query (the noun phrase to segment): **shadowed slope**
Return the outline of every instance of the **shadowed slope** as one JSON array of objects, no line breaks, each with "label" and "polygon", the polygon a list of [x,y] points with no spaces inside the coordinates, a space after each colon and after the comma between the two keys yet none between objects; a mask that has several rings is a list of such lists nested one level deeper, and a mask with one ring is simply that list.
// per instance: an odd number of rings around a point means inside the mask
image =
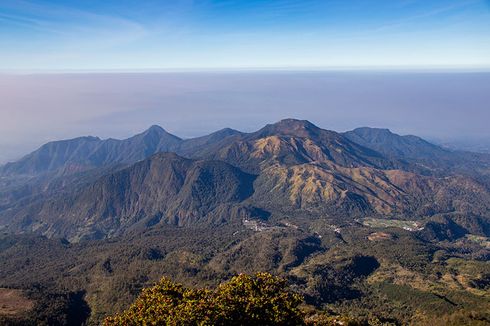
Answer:
[{"label": "shadowed slope", "polygon": [[157,126],[153,126],[144,132],[124,140],[109,139],[105,140],[95,137],[84,137],[68,140],[59,141],[47,143],[40,148],[16,162],[6,164],[1,170],[6,175],[35,175],[62,169],[68,172],[74,172],[119,163],[132,163],[145,158],[157,152],[167,151],[174,147],[181,142],[181,139],[166,132],[163,128]]},{"label": "shadowed slope", "polygon": [[[439,214],[468,214],[486,220],[490,209],[490,191],[476,180],[453,174],[435,174],[423,175],[416,173],[418,161],[405,163],[392,155],[414,155],[420,145],[428,154],[433,148],[435,160],[438,152],[448,152],[418,138],[402,137],[385,130],[379,131],[375,143],[380,143],[391,151],[388,158],[378,152],[354,143],[339,133],[321,129],[306,121],[287,119],[274,124],[268,125],[256,132],[247,134],[227,129],[199,138],[183,140],[170,136],[160,127],[152,127],[146,132],[124,141],[115,141],[113,148],[108,141],[90,156],[99,158],[94,162],[116,162],[122,160],[132,161],[155,151],[178,151],[200,160],[185,159],[174,154],[158,154],[119,171],[108,169],[102,177],[97,174],[82,186],[77,185],[74,190],[57,193],[55,187],[50,189],[49,195],[32,197],[38,199],[34,204],[7,206],[0,214],[0,221],[16,232],[33,231],[50,236],[67,236],[74,240],[112,236],[133,228],[145,228],[162,222],[183,225],[198,223],[215,223],[232,218],[248,218],[258,212],[265,212],[259,216],[289,214],[352,220],[353,218],[371,216],[422,219]],[[234,205],[246,199],[246,205]]]},{"label": "shadowed slope", "polygon": [[183,158],[171,153],[160,153],[123,170],[105,176],[79,191],[58,197],[26,207],[13,216],[10,225],[10,229],[28,229],[50,236],[60,236],[76,240],[83,238],[99,238],[116,234],[138,225],[145,227],[163,222],[183,225],[202,222],[209,223],[219,223],[230,218],[231,206],[240,202],[250,196],[253,190],[252,182],[255,178],[225,163],[216,161],[196,161]]}]

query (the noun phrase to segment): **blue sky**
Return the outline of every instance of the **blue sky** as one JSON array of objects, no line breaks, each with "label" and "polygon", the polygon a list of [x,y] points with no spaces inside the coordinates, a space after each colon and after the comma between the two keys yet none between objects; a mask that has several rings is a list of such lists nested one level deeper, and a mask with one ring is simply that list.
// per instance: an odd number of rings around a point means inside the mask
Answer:
[{"label": "blue sky", "polygon": [[482,69],[490,68],[490,2],[478,0],[289,0],[224,0],[220,1],[202,0],[142,1],[88,0],[82,1],[0,0],[0,70],[121,70],[251,68],[387,67],[460,67]]}]

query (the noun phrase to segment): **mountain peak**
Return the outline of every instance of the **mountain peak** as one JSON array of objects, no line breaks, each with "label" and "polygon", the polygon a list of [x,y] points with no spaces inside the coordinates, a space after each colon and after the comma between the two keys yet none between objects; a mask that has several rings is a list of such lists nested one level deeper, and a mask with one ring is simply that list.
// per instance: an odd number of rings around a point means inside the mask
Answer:
[{"label": "mountain peak", "polygon": [[224,128],[219,130],[213,133],[218,134],[218,133],[221,134],[237,134],[241,133],[240,131],[230,128],[226,127],[228,128]]},{"label": "mountain peak", "polygon": [[386,129],[363,127],[343,133],[343,136],[356,143],[379,152],[390,157],[396,157],[406,159],[426,159],[433,160],[436,154],[437,155],[447,156],[447,151],[436,145],[430,143],[419,137],[410,135],[405,136],[401,136]]},{"label": "mountain peak", "polygon": [[215,141],[226,138],[231,136],[242,135],[243,135],[243,133],[237,130],[229,128],[224,128],[210,134],[199,138],[203,139],[207,139],[207,141]]},{"label": "mountain peak", "polygon": [[431,144],[423,139],[417,136],[411,135],[407,135],[403,136],[393,132],[389,129],[383,128],[361,127],[353,130],[349,132],[343,133],[347,135],[354,134],[366,140],[371,140],[375,139],[378,141],[400,141],[402,140],[407,141],[411,140],[413,142],[426,143],[432,146],[436,146]]},{"label": "mountain peak", "polygon": [[314,128],[318,129],[319,128],[307,120],[302,120],[291,118],[287,118],[279,121],[273,124],[273,125],[278,126],[300,127],[301,128]]},{"label": "mountain peak", "polygon": [[173,142],[180,142],[181,140],[180,138],[168,132],[164,129],[161,127],[157,125],[152,125],[152,126],[140,134],[133,137],[135,137],[142,136],[147,139],[152,139],[157,142],[162,140],[161,139],[171,140]]},{"label": "mountain peak", "polygon": [[273,124],[269,124],[267,125],[256,133],[260,136],[281,135],[288,136],[305,137],[309,137],[314,134],[317,134],[321,129],[316,126],[310,122],[306,120],[300,120],[296,119],[288,118],[279,121]]},{"label": "mountain peak", "polygon": [[364,127],[360,127],[355,129],[352,131],[359,133],[366,133],[368,132],[382,134],[387,134],[394,135],[394,134],[390,129],[386,128],[382,128]]},{"label": "mountain peak", "polygon": [[167,131],[165,129],[158,125],[153,125],[149,127],[145,132],[146,133],[152,132],[157,133],[167,133]]}]

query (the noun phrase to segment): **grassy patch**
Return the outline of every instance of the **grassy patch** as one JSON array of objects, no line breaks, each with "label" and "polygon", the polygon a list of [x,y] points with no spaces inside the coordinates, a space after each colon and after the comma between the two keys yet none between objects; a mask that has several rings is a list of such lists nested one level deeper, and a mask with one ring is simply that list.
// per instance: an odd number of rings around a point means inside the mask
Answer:
[{"label": "grassy patch", "polygon": [[34,302],[26,297],[21,290],[2,288],[0,288],[0,315],[9,316],[21,315],[31,310],[34,306]]},{"label": "grassy patch", "polygon": [[385,219],[368,218],[360,220],[363,225],[368,227],[375,228],[388,228],[392,227],[399,228],[409,231],[418,231],[424,228],[423,227],[420,222],[414,221],[401,220],[389,219]]}]

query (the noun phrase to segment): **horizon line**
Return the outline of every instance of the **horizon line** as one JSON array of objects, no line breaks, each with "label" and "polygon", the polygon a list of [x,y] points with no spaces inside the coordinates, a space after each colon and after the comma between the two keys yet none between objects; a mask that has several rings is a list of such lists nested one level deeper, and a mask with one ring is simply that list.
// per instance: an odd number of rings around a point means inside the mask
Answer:
[{"label": "horizon line", "polygon": [[141,69],[137,68],[133,69],[120,68],[110,69],[15,69],[0,69],[0,75],[31,75],[54,74],[134,74],[143,73],[147,74],[158,73],[213,73],[256,72],[391,72],[422,73],[427,72],[450,73],[486,73],[490,72],[490,66],[460,65],[385,65],[381,66],[276,66],[278,67],[271,66],[257,67],[253,66],[247,67],[189,67],[167,68],[145,68]]}]

